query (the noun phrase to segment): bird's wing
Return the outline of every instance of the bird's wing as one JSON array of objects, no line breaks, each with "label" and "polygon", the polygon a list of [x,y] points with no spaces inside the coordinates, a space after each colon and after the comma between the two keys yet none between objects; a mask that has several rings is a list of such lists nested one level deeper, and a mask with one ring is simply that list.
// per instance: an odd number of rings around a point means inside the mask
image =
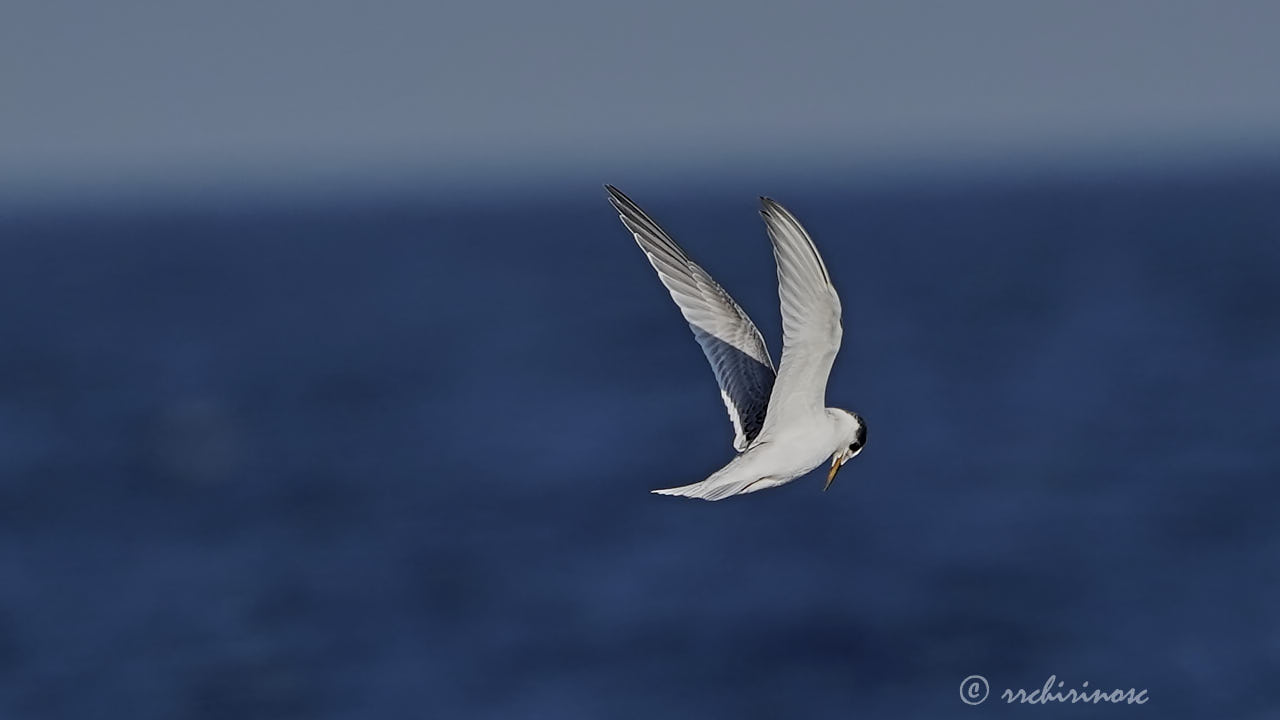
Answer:
[{"label": "bird's wing", "polygon": [[824,263],[807,233],[791,213],[771,199],[761,198],[761,211],[774,251],[777,266],[784,342],[777,378],[769,404],[768,423],[770,427],[797,424],[825,411],[825,392],[830,372],[842,338],[840,300],[831,282]]},{"label": "bird's wing", "polygon": [[624,224],[632,233],[686,319],[712,367],[735,432],[734,447],[740,452],[746,449],[763,428],[775,377],[774,367],[760,332],[731,296],[688,256],[682,248],[632,201],[613,186],[606,186],[612,203]]}]

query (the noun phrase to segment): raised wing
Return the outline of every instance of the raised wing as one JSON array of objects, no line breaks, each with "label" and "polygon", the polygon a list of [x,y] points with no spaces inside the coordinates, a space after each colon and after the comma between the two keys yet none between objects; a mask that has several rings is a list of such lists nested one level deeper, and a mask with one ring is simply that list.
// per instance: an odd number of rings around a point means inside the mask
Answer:
[{"label": "raised wing", "polygon": [[792,214],[773,200],[761,197],[761,211],[774,251],[778,272],[784,342],[777,378],[769,404],[768,424],[782,426],[825,412],[825,392],[830,372],[842,338],[841,305],[823,262],[808,234]]},{"label": "raised wing", "polygon": [[740,452],[746,449],[763,428],[775,377],[774,367],[759,331],[739,305],[650,218],[629,198],[613,186],[606,185],[610,199],[624,225],[630,230],[686,319],[712,367],[735,432],[734,447]]}]

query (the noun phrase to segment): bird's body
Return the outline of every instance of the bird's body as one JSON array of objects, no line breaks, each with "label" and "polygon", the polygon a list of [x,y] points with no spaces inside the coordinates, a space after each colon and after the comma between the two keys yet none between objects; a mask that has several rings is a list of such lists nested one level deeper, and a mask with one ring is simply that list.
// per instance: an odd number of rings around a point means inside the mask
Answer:
[{"label": "bird's body", "polygon": [[786,484],[832,458],[827,487],[841,466],[860,452],[866,441],[866,425],[856,413],[825,407],[825,385],[842,338],[841,305],[822,260],[807,233],[792,214],[771,200],[761,197],[762,211],[777,262],[785,347],[776,373],[760,332],[733,299],[650,218],[615,187],[607,186],[612,202],[682,312],[712,366],[735,431],[734,448],[741,453],[720,470],[700,482],[653,492],[714,500]]},{"label": "bird's body", "polygon": [[[763,490],[785,484],[804,475],[823,464],[832,456],[834,448],[841,445],[847,435],[840,418],[835,415],[845,411],[829,409],[821,421],[789,426],[776,433],[762,434],[754,443],[718,471],[703,481],[686,486],[655,490],[657,494],[685,496],[711,500]],[[853,419],[846,412],[846,420]]]}]

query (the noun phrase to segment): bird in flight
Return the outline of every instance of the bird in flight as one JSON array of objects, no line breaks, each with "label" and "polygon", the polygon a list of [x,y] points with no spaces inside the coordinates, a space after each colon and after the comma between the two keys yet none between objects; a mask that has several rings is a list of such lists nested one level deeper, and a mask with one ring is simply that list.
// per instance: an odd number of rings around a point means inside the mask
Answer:
[{"label": "bird in flight", "polygon": [[688,322],[713,369],[734,430],[735,458],[702,482],[652,491],[659,494],[714,500],[780,486],[808,473],[830,457],[831,463],[823,490],[829,488],[843,465],[862,451],[866,442],[866,422],[856,413],[825,406],[825,389],[842,338],[841,305],[826,268],[809,235],[794,216],[774,200],[761,197],[761,211],[777,263],[783,332],[781,363],[776,371],[759,330],[732,297],[635,203],[613,185],[606,185],[610,200]]}]

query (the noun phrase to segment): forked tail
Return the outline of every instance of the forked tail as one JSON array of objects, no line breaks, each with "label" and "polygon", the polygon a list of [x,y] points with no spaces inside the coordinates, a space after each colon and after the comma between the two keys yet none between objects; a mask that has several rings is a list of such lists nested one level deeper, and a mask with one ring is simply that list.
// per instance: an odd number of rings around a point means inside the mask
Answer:
[{"label": "forked tail", "polygon": [[784,482],[768,476],[762,477],[756,468],[750,450],[732,459],[730,463],[703,481],[679,487],[652,490],[656,494],[696,498],[711,501],[719,500],[735,495],[744,494],[777,486]]}]

